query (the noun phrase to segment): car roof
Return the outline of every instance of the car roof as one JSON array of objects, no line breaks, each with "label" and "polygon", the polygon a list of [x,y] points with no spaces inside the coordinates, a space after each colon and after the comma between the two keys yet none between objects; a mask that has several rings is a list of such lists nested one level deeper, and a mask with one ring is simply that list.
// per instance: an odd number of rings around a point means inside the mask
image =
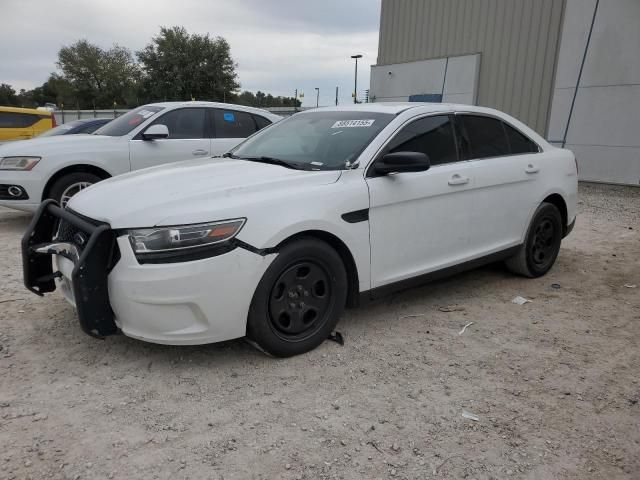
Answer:
[{"label": "car roof", "polygon": [[190,107],[196,107],[200,106],[203,107],[216,108],[231,109],[259,114],[265,116],[270,116],[273,118],[281,118],[280,116],[263,109],[240,105],[226,103],[205,101],[174,101],[170,102],[161,102],[146,104],[149,106],[153,106],[167,108]]},{"label": "car roof", "polygon": [[4,106],[0,106],[0,111],[4,112],[15,113],[35,114],[38,115],[51,116],[51,112],[47,110],[39,110],[30,108],[14,107]]},{"label": "car roof", "polygon": [[463,104],[445,103],[415,102],[382,102],[378,103],[368,103],[327,107],[323,107],[316,109],[308,110],[305,112],[322,111],[351,111],[379,113],[387,113],[396,115],[402,112],[419,109],[421,113],[452,111],[459,111],[485,113],[495,113],[495,110],[489,108]]}]

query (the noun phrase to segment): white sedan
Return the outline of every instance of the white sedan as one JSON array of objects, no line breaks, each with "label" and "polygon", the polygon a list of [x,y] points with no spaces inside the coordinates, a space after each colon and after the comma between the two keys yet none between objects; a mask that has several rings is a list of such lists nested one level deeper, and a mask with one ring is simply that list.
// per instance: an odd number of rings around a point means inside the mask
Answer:
[{"label": "white sedan", "polygon": [[42,204],[23,240],[25,286],[39,295],[59,288],[77,309],[81,326],[90,335],[103,336],[119,332],[141,340],[165,344],[202,344],[246,336],[275,356],[294,356],[318,346],[332,331],[345,308],[394,290],[501,259],[513,272],[533,278],[545,274],[555,262],[562,240],[571,230],[576,216],[577,166],[572,152],[551,146],[533,130],[504,113],[485,108],[459,105],[410,103],[323,108],[294,115],[250,137],[219,161],[199,160],[149,169],[101,182],[75,196],[64,211],[52,200]]},{"label": "white sedan", "polygon": [[209,157],[222,154],[258,130],[282,118],[261,109],[211,102],[164,102],[139,107],[108,123],[90,135],[42,137],[27,141],[13,142],[0,146],[0,206],[34,212],[42,200],[52,198],[64,206],[72,196],[81,190],[104,179],[130,171],[196,157]]}]

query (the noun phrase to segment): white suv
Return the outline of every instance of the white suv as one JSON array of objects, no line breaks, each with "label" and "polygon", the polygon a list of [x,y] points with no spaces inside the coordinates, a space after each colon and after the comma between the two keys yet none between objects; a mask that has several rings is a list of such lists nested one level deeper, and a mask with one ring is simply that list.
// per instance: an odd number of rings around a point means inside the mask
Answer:
[{"label": "white suv", "polygon": [[234,105],[209,102],[167,102],[147,105],[137,108],[110,122],[91,135],[59,136],[12,143],[0,146],[0,206],[32,211],[46,198],[56,199],[63,207],[75,193],[101,180],[133,170],[196,157],[209,157],[222,154],[250,135],[281,118],[264,110]]},{"label": "white suv", "polygon": [[563,237],[570,232],[576,216],[577,168],[572,152],[553,147],[531,129],[506,114],[486,108],[459,105],[415,104],[377,104],[317,109],[292,116],[247,139],[218,162],[194,161],[148,169],[101,182],[73,197],[65,211],[50,201],[43,203],[23,239],[25,286],[40,295],[58,288],[77,309],[81,327],[90,334],[102,336],[118,332],[146,341],[169,344],[200,344],[247,336],[273,355],[290,356],[314,348],[330,334],[345,307],[409,285],[493,261],[504,260],[513,272],[532,277],[543,275],[553,266]]}]

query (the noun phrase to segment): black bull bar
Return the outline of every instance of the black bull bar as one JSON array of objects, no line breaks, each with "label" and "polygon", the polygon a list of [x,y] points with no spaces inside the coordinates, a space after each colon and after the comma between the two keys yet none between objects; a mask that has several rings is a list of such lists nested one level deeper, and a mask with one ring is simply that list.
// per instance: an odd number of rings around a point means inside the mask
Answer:
[{"label": "black bull bar", "polygon": [[[118,333],[108,295],[108,274],[116,259],[116,235],[107,224],[96,224],[70,211],[60,208],[55,200],[46,200],[39,207],[21,240],[24,282],[27,289],[40,296],[57,289],[55,279],[62,277],[62,272],[53,271],[52,255],[60,255],[72,261],[74,265],[71,277],[71,285],[80,324],[83,332],[98,338]],[[61,222],[66,222],[77,230],[76,238],[62,241],[54,238]]]}]

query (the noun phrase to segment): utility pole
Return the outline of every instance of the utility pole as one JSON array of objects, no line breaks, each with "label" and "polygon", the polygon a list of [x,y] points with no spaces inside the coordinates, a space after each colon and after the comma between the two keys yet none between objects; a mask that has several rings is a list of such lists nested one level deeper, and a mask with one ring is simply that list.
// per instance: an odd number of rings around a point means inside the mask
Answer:
[{"label": "utility pole", "polygon": [[336,86],[335,104],[337,107],[338,105],[338,100],[339,88],[340,87]]},{"label": "utility pole", "polygon": [[319,106],[319,88],[317,87],[315,87],[315,89],[317,93],[317,97],[316,108],[320,107]]},{"label": "utility pole", "polygon": [[358,63],[358,59],[363,57],[360,53],[356,55],[352,55],[351,58],[355,59],[355,70],[354,91],[354,95],[353,93],[354,100],[354,104],[357,104],[357,83]]},{"label": "utility pole", "polygon": [[296,87],[295,91],[294,102],[294,113],[297,112],[297,102],[298,94],[298,90]]}]

